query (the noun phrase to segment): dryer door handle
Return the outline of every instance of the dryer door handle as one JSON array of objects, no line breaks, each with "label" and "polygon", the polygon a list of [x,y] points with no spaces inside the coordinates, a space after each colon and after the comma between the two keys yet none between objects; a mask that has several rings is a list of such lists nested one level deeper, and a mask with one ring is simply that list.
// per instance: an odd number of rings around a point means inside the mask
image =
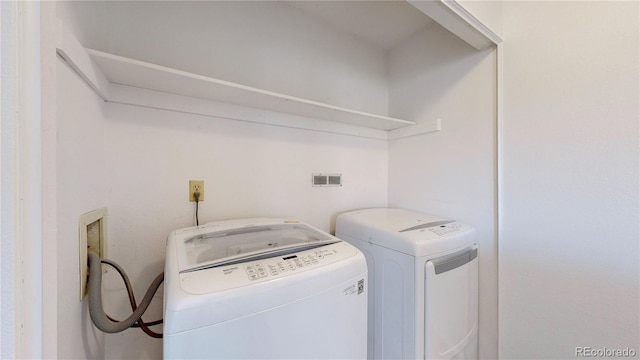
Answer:
[{"label": "dryer door handle", "polygon": [[466,264],[474,260],[477,256],[477,246],[472,248],[463,250],[459,252],[439,258],[431,260],[434,266],[435,274],[439,274],[444,273],[457,268]]}]

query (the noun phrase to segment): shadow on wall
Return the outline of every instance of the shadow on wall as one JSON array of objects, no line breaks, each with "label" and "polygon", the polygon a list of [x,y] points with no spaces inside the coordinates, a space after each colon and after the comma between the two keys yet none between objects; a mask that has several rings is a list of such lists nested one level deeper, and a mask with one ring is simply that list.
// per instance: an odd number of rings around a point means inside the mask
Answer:
[{"label": "shadow on wall", "polygon": [[436,109],[448,106],[458,107],[474,99],[463,99],[455,103],[445,100],[451,91],[486,58],[492,54],[495,49],[491,48],[479,51],[460,39],[435,22],[412,36],[389,52],[389,108],[390,116],[414,120],[418,122],[432,120],[441,116]]},{"label": "shadow on wall", "polygon": [[[85,355],[87,359],[103,358],[105,343],[104,334],[94,326],[90,318],[87,298],[86,297],[81,306],[81,322],[82,344]],[[72,339],[68,339],[65,341],[73,341]],[[62,353],[60,357],[65,357]]]}]

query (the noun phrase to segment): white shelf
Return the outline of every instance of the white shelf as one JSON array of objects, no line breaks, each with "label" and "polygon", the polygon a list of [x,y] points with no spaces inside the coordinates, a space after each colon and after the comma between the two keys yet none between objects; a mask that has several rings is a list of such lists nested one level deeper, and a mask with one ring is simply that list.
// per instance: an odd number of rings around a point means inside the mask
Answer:
[{"label": "white shelf", "polygon": [[93,61],[103,72],[109,82],[179,95],[228,103],[260,109],[344,123],[359,126],[383,130],[390,130],[416,124],[415,122],[353,110],[269,91],[209,77],[157,65],[90,49],[86,50]]},{"label": "white shelf", "polygon": [[57,53],[100,98],[107,102],[166,110],[270,125],[385,140],[392,140],[441,130],[440,119],[421,123],[353,110],[234,83],[98,51],[84,48],[58,19],[57,38]]}]

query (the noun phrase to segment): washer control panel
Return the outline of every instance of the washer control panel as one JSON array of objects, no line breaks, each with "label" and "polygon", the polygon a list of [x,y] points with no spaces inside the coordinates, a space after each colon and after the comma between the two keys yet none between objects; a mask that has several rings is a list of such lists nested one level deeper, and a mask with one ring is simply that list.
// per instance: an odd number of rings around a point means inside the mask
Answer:
[{"label": "washer control panel", "polygon": [[300,273],[320,267],[329,265],[357,255],[359,251],[352,245],[343,241],[340,241],[329,245],[285,255],[210,268],[180,274],[181,288],[188,293],[195,294],[204,294],[268,281]]},{"label": "washer control panel", "polygon": [[269,259],[258,262],[248,264],[244,266],[245,273],[251,281],[271,276],[277,276],[281,274],[294,272],[306,267],[312,266],[318,264],[326,258],[338,253],[335,249],[331,250],[327,249],[314,249],[314,250],[296,254],[289,255],[282,257]]}]

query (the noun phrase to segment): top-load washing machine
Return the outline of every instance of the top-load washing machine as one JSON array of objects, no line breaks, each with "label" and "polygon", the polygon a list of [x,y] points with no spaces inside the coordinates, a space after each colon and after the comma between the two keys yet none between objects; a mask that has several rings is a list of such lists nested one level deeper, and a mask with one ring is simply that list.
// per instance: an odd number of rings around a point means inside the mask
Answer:
[{"label": "top-load washing machine", "polygon": [[167,244],[164,293],[164,358],[187,359],[365,359],[367,354],[367,267],[365,258],[357,248],[320,230],[294,220],[261,218],[224,221],[175,231],[170,234]]},{"label": "top-load washing machine", "polygon": [[376,208],[349,212],[339,215],[336,221],[336,236],[355,245],[365,254],[369,268],[369,311],[368,358],[375,359],[477,359],[478,313],[478,269],[476,232],[472,227],[456,221],[400,209]]}]

